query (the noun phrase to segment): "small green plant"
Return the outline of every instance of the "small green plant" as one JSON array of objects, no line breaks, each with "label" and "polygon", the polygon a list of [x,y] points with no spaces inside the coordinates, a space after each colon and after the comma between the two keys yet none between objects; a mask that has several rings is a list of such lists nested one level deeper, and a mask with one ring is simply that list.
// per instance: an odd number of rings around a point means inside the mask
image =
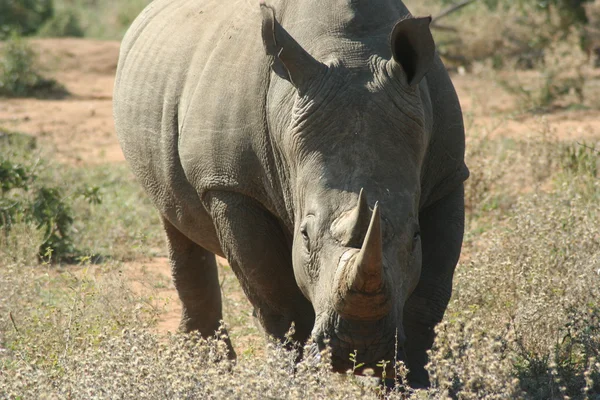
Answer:
[{"label": "small green plant", "polygon": [[18,164],[14,164],[7,160],[0,160],[0,187],[3,194],[12,189],[27,189],[27,184],[30,179],[30,177],[24,166]]},{"label": "small green plant", "polygon": [[387,376],[386,370],[388,365],[390,364],[390,361],[382,360],[376,364],[377,366],[378,367],[382,369],[382,379],[385,380]]},{"label": "small green plant", "polygon": [[80,190],[79,194],[86,200],[87,200],[89,204],[92,204],[97,205],[102,203],[102,200],[100,192],[100,187],[98,186],[92,186],[86,185]]},{"label": "small green plant", "polygon": [[45,239],[40,249],[45,252],[48,247],[52,250],[52,255],[59,258],[65,258],[69,256],[77,256],[78,253],[73,244],[72,235],[72,226],[74,221],[72,209],[64,200],[62,190],[58,188],[48,187],[41,187],[36,190],[35,198],[30,206],[29,212],[39,229],[43,230]]},{"label": "small green plant", "polygon": [[600,150],[596,150],[595,148],[584,143],[574,143],[572,144],[564,145],[561,154],[561,164],[564,170],[570,173],[577,175],[585,174],[594,177],[598,177],[598,161],[600,158]]},{"label": "small green plant", "polygon": [[353,364],[352,372],[355,373],[356,371],[364,366],[364,363],[357,363],[357,354],[358,356],[357,350],[354,350],[354,352],[349,354],[349,359]]},{"label": "small green plant", "polygon": [[63,96],[68,92],[58,83],[54,80],[43,77],[38,70],[36,53],[30,45],[22,39],[20,35],[15,32],[13,32],[5,43],[0,52],[0,96],[22,97],[25,96]]}]

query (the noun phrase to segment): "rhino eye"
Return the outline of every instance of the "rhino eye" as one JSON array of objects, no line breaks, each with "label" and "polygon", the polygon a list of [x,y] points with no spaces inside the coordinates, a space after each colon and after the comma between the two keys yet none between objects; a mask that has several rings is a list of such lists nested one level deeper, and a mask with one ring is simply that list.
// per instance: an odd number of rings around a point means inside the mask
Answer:
[{"label": "rhino eye", "polygon": [[418,243],[421,236],[420,231],[417,230],[413,235],[413,239],[412,248],[413,252],[416,248]]},{"label": "rhino eye", "polygon": [[300,229],[300,232],[304,241],[304,243],[305,243],[307,247],[309,243],[309,238],[307,226],[306,222],[304,223],[303,223]]}]

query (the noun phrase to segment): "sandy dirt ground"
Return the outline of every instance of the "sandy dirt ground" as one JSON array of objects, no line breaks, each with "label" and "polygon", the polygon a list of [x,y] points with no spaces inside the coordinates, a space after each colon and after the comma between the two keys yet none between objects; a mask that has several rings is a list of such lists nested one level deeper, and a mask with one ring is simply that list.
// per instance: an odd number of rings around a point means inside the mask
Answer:
[{"label": "sandy dirt ground", "polygon": [[[112,95],[119,50],[119,42],[72,39],[40,39],[32,41],[40,53],[40,60],[49,75],[65,85],[71,96],[61,100],[7,99],[0,100],[0,125],[6,129],[27,133],[36,137],[42,146],[50,147],[59,161],[74,165],[113,163],[123,163],[124,159],[116,139],[112,114]],[[470,75],[453,77],[463,108],[467,128],[484,132],[488,135],[518,138],[530,132],[538,130],[543,117],[557,137],[563,139],[600,139],[600,119],[596,110],[558,111],[544,117],[528,114],[512,115],[506,111],[515,108],[514,98],[492,82]],[[168,300],[158,326],[160,332],[175,331],[179,321],[180,305],[170,277],[169,264],[167,258],[157,258],[149,260],[132,262],[127,267],[134,285],[141,289],[144,274],[155,274],[155,280],[164,281],[158,290],[158,295]],[[224,299],[232,307],[250,307],[240,291],[236,290],[236,298]],[[231,285],[237,284],[230,269],[225,268],[223,280]],[[241,348],[249,348],[252,344],[242,344]]]}]

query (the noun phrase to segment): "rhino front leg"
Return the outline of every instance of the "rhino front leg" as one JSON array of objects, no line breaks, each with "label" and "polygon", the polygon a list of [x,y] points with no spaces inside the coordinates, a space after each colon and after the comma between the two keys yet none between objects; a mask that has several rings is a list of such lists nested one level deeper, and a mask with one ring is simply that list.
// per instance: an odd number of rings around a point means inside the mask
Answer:
[{"label": "rhino front leg", "polygon": [[[167,240],[173,281],[182,304],[182,315],[179,329],[184,332],[199,331],[203,337],[212,337],[218,329],[222,318],[222,302],[216,262],[214,254],[193,242],[183,234],[167,220],[163,218],[163,224]],[[229,349],[229,358],[234,359],[236,355],[228,337],[226,341]]]},{"label": "rhino front leg", "polygon": [[408,378],[411,385],[415,387],[426,387],[430,385],[428,374],[424,367],[428,361],[426,351],[430,349],[434,340],[434,328],[442,319],[451,296],[453,274],[460,255],[464,230],[464,191],[462,183],[457,189],[420,213],[420,227],[421,231],[423,260],[420,281],[405,305],[404,318],[404,323],[407,340],[405,344],[405,352],[407,364],[410,371]]},{"label": "rhino front leg", "polygon": [[255,316],[268,335],[283,339],[293,321],[295,324],[295,340],[302,342],[308,339],[314,323],[314,312],[312,306],[299,290],[295,280],[291,259],[291,236],[285,233],[280,221],[255,200],[239,193],[215,191],[207,194],[204,198],[205,205],[213,219],[222,250],[236,275],[246,295],[254,307]]}]

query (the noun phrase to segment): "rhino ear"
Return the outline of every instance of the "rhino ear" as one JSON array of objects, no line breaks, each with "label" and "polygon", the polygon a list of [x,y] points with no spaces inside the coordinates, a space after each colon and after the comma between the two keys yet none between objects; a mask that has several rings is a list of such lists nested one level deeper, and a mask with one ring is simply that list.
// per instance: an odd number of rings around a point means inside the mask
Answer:
[{"label": "rhino ear", "polygon": [[397,63],[401,65],[406,75],[408,84],[412,86],[416,86],[426,74],[433,64],[435,52],[435,44],[429,26],[431,22],[431,16],[420,18],[409,18],[398,21],[392,31],[390,38],[390,42],[393,58]]},{"label": "rhino ear", "polygon": [[262,17],[262,37],[264,46],[267,54],[273,57],[271,69],[279,76],[291,82],[299,91],[303,91],[314,78],[322,73],[327,67],[314,58],[298,44],[278,22],[275,17],[274,9],[261,1],[260,5]]}]

